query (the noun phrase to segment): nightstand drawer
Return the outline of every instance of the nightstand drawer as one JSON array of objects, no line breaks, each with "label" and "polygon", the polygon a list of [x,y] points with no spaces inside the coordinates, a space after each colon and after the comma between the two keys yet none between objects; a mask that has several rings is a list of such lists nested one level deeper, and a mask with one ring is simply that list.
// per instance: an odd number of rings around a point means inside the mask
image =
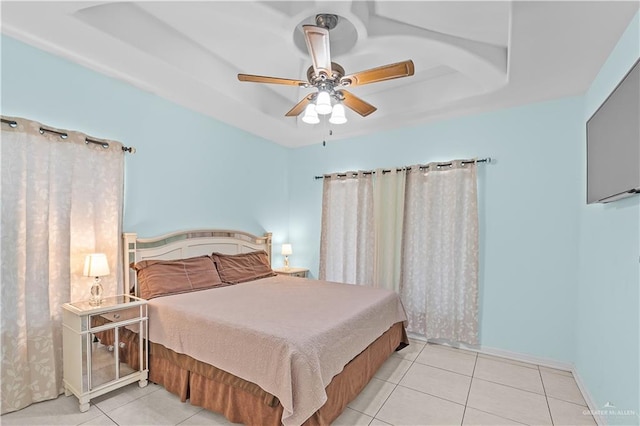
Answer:
[{"label": "nightstand drawer", "polygon": [[136,307],[132,307],[89,316],[89,330],[93,332],[95,328],[103,326],[105,322],[110,323],[115,327],[121,323],[130,323],[132,319],[134,322],[144,316],[141,313],[141,308],[137,306]]}]

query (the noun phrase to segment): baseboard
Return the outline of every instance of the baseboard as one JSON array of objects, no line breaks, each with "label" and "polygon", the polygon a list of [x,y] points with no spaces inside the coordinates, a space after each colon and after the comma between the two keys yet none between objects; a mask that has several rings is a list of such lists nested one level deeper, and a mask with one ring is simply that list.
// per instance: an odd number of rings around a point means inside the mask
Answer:
[{"label": "baseboard", "polygon": [[606,419],[602,414],[602,410],[599,409],[587,387],[576,369],[574,364],[541,357],[537,357],[526,354],[512,352],[494,348],[481,347],[477,352],[513,360],[525,362],[556,369],[571,372],[590,412],[598,426],[604,426],[608,424]]},{"label": "baseboard", "polygon": [[571,371],[577,384],[588,407],[596,423],[600,426],[604,426],[608,424],[606,418],[602,415],[602,410],[598,408],[591,394],[580,376],[574,366],[574,367]]},{"label": "baseboard", "polygon": [[480,346],[477,352],[502,358],[534,364],[550,368],[571,372],[573,373],[574,365],[571,363],[559,361],[553,359],[515,352],[490,347]]},{"label": "baseboard", "polygon": [[545,367],[571,372],[584,398],[588,408],[597,424],[602,426],[607,425],[606,418],[600,413],[603,411],[598,409],[596,404],[589,391],[576,369],[573,363],[558,361],[553,359],[515,352],[479,345],[480,346],[467,345],[463,343],[451,342],[439,339],[427,339],[409,332],[409,337],[415,340],[443,345],[487,355],[523,362],[539,365]]},{"label": "baseboard", "polygon": [[521,353],[508,351],[496,348],[479,345],[477,346],[456,342],[452,342],[441,339],[428,339],[412,333],[408,333],[409,337],[419,341],[433,343],[465,350],[517,361],[525,362],[539,365],[547,367],[572,372],[573,374],[574,366],[572,363],[563,362],[548,358],[534,356]]}]

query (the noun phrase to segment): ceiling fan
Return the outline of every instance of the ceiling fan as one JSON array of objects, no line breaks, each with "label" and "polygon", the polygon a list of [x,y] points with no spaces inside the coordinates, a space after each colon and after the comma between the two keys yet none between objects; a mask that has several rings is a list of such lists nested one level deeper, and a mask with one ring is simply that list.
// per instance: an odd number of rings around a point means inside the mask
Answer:
[{"label": "ceiling fan", "polygon": [[358,86],[414,75],[414,63],[410,60],[386,65],[352,74],[345,75],[343,67],[331,61],[329,38],[329,30],[335,28],[339,19],[337,15],[329,14],[318,14],[316,18],[316,25],[302,25],[306,43],[313,64],[307,71],[307,81],[246,74],[237,74],[240,81],[298,86],[306,88],[316,87],[317,92],[308,95],[284,115],[293,118],[304,112],[303,121],[310,124],[314,124],[319,122],[318,114],[325,115],[331,113],[330,123],[339,124],[346,122],[345,110],[342,104],[364,117],[376,111],[377,108],[354,95],[344,88]]}]

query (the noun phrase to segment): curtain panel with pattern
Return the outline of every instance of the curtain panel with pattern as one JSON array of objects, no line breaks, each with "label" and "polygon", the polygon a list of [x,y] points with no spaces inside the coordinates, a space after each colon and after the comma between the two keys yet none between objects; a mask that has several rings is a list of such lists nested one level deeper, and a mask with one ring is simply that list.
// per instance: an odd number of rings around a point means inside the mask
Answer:
[{"label": "curtain panel with pattern", "polygon": [[431,339],[444,339],[471,344],[478,344],[478,222],[476,165],[453,161],[450,166],[441,167],[433,166],[422,170],[413,166],[408,174],[405,196],[405,211],[402,244],[402,257],[400,294],[409,319],[409,331]]},{"label": "curtain panel with pattern", "polygon": [[[85,134],[52,129],[68,135],[64,139],[52,132],[40,132],[41,124],[24,119],[3,117],[0,152],[1,192],[1,283],[2,303],[0,316],[2,338],[1,409],[2,414],[20,409],[34,402],[55,398],[63,391],[62,374],[62,303],[88,298],[91,279],[82,276],[85,255],[99,251],[107,255],[112,273],[101,280],[106,296],[117,294],[121,271],[120,241],[123,200],[124,153],[120,143],[110,141],[108,150],[97,144],[85,143]],[[15,127],[9,126],[4,120],[15,122]]]}]

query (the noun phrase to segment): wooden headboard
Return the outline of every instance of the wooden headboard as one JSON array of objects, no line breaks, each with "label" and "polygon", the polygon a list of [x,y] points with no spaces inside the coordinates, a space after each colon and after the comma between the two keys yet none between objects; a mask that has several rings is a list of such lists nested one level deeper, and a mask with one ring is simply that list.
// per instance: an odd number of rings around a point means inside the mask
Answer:
[{"label": "wooden headboard", "polygon": [[181,231],[150,238],[137,238],[137,233],[123,233],[123,241],[124,289],[126,294],[128,289],[133,289],[136,296],[138,295],[138,289],[135,271],[130,268],[129,264],[145,260],[157,259],[166,260],[180,259],[210,254],[216,252],[227,254],[237,254],[260,250],[265,250],[271,262],[272,240],[272,233],[266,233],[261,238],[246,232],[229,230],[192,230],[190,231]]}]

